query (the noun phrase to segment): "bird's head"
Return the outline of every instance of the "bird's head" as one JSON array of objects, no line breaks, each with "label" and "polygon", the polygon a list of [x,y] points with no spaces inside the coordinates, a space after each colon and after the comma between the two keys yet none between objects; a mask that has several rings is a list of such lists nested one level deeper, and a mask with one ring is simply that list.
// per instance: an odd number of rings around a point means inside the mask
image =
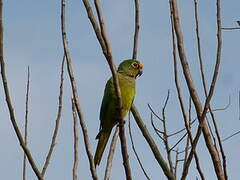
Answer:
[{"label": "bird's head", "polygon": [[129,59],[127,60],[123,60],[125,61],[121,62],[118,68],[117,72],[121,73],[128,76],[136,78],[137,76],[141,76],[142,74],[143,64],[142,64],[137,60],[133,59]]}]

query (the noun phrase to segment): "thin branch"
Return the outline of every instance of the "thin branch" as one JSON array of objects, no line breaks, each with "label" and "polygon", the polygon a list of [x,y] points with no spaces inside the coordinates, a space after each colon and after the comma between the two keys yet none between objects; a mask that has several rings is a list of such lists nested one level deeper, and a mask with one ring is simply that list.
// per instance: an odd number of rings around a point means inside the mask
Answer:
[{"label": "thin branch", "polygon": [[39,180],[43,180],[43,178],[38,168],[37,167],[35,162],[32,156],[30,151],[26,145],[23,137],[21,133],[17,124],[15,116],[14,109],[12,105],[11,98],[9,90],[7,78],[6,74],[5,63],[3,56],[3,24],[2,9],[3,4],[2,0],[0,0],[0,55],[1,73],[2,80],[5,96],[6,102],[8,107],[10,118],[12,124],[16,134],[19,141],[20,145],[24,151],[33,170]]},{"label": "thin branch", "polygon": [[159,134],[161,134],[165,133],[163,132],[156,128],[156,127],[153,121],[153,115],[152,111],[150,115],[151,123],[151,124],[155,132],[162,141],[164,141],[163,137]]},{"label": "thin branch", "polygon": [[214,68],[214,72],[212,80],[208,94],[207,99],[206,97],[205,104],[203,110],[201,119],[203,119],[206,115],[208,108],[209,108],[211,99],[213,95],[216,83],[218,76],[220,66],[221,58],[222,42],[222,38],[221,21],[221,13],[220,4],[220,0],[216,0],[217,14],[217,42],[218,40],[217,47],[217,51],[215,67]]},{"label": "thin branch", "polygon": [[140,11],[139,13],[140,9],[139,4],[139,0],[135,0],[135,25],[134,40],[133,53],[132,58],[135,59],[137,58],[138,44],[139,35],[140,23],[139,17]]},{"label": "thin branch", "polygon": [[[24,138],[25,144],[27,147],[28,141],[27,142],[28,137],[28,112],[29,96],[30,80],[30,72],[29,67],[28,65],[27,74],[27,82],[26,95],[25,110],[25,126],[24,131],[25,129]],[[27,161],[26,160],[26,156],[24,152],[23,167],[23,180],[26,180],[26,165]]]},{"label": "thin branch", "polygon": [[175,163],[174,169],[175,179],[177,176],[177,170],[179,159],[178,160],[179,153],[178,149],[176,150]]},{"label": "thin branch", "polygon": [[143,166],[143,164],[142,164],[140,159],[136,151],[135,146],[133,140],[131,129],[131,125],[130,120],[131,122],[130,117],[130,112],[129,115],[129,124],[128,125],[130,138],[132,146],[132,148],[139,164],[146,178],[146,179],[150,180],[150,179],[147,173],[146,172],[146,171]]},{"label": "thin branch", "polygon": [[[211,93],[213,94],[213,92],[215,85],[216,80],[218,75],[218,71],[220,64],[221,55],[222,39],[221,34],[222,34],[221,30],[221,26],[220,7],[220,1],[217,1],[217,21],[218,31],[217,36],[218,42],[217,57],[214,74],[212,82],[209,93],[209,95],[208,95],[205,77],[204,73],[203,62],[201,52],[201,47],[199,31],[198,14],[197,0],[194,0],[195,14],[196,29],[198,48],[198,53],[200,64],[201,76],[205,94],[206,98],[207,98],[206,101],[207,103],[207,99],[212,97],[208,97],[211,96],[212,96]],[[227,174],[226,162],[226,158],[221,140],[219,131],[217,125],[214,113],[213,112],[210,103],[210,99],[209,102],[209,109],[212,120],[214,125],[215,131],[220,149],[221,154],[223,162],[224,175],[226,180],[228,179]],[[211,133],[215,144],[216,144],[215,139],[213,135],[213,133]],[[211,128],[210,126],[209,124],[209,128]],[[206,103],[205,106],[206,108]]]},{"label": "thin branch", "polygon": [[209,130],[210,130],[211,137],[212,137],[215,148],[217,148],[216,145],[216,139],[213,133],[213,131],[210,123],[209,122],[208,118],[207,117],[206,115],[206,121],[208,125]]},{"label": "thin branch", "polygon": [[202,57],[201,46],[200,34],[199,29],[198,11],[198,7],[197,0],[194,0],[194,4],[195,20],[196,29],[197,45],[198,53],[200,68],[201,76],[203,87],[205,94],[207,94],[207,89],[204,70]]},{"label": "thin branch", "polygon": [[240,30],[240,27],[227,27],[229,28],[225,27],[227,28],[220,28],[223,30]]},{"label": "thin branch", "polygon": [[[190,132],[191,130],[192,125],[191,127],[192,117],[192,102],[191,97],[189,97],[189,101],[188,114],[188,118],[186,123],[188,123],[184,126],[188,125],[187,126],[189,129]],[[190,139],[189,134],[186,141],[186,143],[184,156],[184,160],[183,167],[184,167],[186,162],[189,151],[190,142],[192,144],[190,141]]]},{"label": "thin branch", "polygon": [[128,156],[126,139],[125,134],[124,121],[122,115],[122,111],[121,113],[122,108],[121,93],[119,84],[119,80],[117,75],[116,68],[111,52],[111,47],[107,37],[105,25],[103,18],[102,11],[100,7],[100,5],[99,0],[94,1],[97,12],[98,17],[101,30],[101,33],[99,33],[99,29],[93,14],[92,11],[91,7],[88,1],[89,0],[83,0],[88,16],[91,22],[103,51],[103,53],[107,61],[111,71],[113,79],[117,102],[117,110],[118,114],[117,114],[119,125],[119,135],[121,142],[121,147],[123,162],[126,178],[127,180],[131,180],[132,179],[130,166],[129,162],[129,158]]},{"label": "thin branch", "polygon": [[[177,65],[176,50],[175,37],[174,24],[176,27],[176,21],[180,21],[176,17],[174,21],[174,16],[173,1],[169,1],[170,5],[171,17],[170,16],[172,27],[172,34],[173,50],[174,70],[175,79],[175,83],[177,91],[181,109],[184,121],[185,127],[187,131],[188,137],[190,141],[191,145],[194,149],[193,153],[196,161],[196,165],[199,173],[201,176],[203,180],[204,178],[200,165],[197,154],[194,147],[192,135],[190,130],[192,122],[188,122],[190,121],[191,107],[191,99],[188,101],[190,101],[189,106],[189,120],[187,117],[186,110],[185,112],[184,104],[182,96],[178,78],[178,69]],[[182,42],[178,43],[179,50],[180,49],[181,49],[182,57],[182,61],[186,61],[181,64],[187,63],[186,58],[183,47],[183,39],[180,28],[179,26],[178,33],[179,37],[178,38]],[[188,165],[186,159],[188,152],[187,154],[188,148],[188,143],[185,149],[185,155],[183,169],[182,179],[186,178],[186,177],[188,173],[188,168],[190,164],[190,160]],[[189,88],[193,91],[191,96],[195,97],[195,101],[198,101],[198,97],[194,92],[194,87],[192,83],[191,85],[190,83]],[[189,70],[188,72],[185,72],[185,76],[189,79],[188,82],[193,83],[192,82]],[[199,105],[199,102],[194,105]],[[176,10],[175,14],[175,16],[177,12]]]},{"label": "thin branch", "polygon": [[96,180],[98,179],[95,166],[94,163],[93,156],[91,150],[89,138],[87,128],[80,105],[77,89],[76,81],[75,80],[72,65],[72,61],[70,55],[70,53],[68,47],[68,43],[66,35],[65,20],[65,0],[62,0],[61,3],[61,24],[62,36],[64,51],[65,57],[66,55],[68,73],[70,80],[72,89],[73,97],[75,104],[81,127],[84,139],[85,146],[89,162],[90,166],[90,169],[92,176],[93,179]]},{"label": "thin branch", "polygon": [[226,106],[221,108],[212,109],[212,112],[220,111],[224,111],[224,110],[228,109],[231,104],[231,97],[229,96],[228,100],[228,104],[224,105]]},{"label": "thin branch", "polygon": [[[170,137],[180,133],[186,130],[186,128],[183,128],[173,133],[168,135],[168,137]],[[189,122],[189,125],[191,125],[195,123],[197,119],[196,117],[193,121]]]},{"label": "thin branch", "polygon": [[104,54],[108,53],[107,52],[106,46],[102,36],[101,33],[100,28],[99,30],[98,24],[94,16],[90,3],[89,4],[88,0],[82,0],[86,9],[88,16],[89,19],[95,32],[97,38],[102,48]]},{"label": "thin branch", "polygon": [[[180,24],[178,12],[177,4],[176,0],[172,0],[173,16],[174,22],[174,28],[176,33],[179,55],[182,66],[184,76],[187,83],[188,88],[196,110],[199,121],[200,126],[199,127],[197,137],[193,143],[192,147],[193,149],[193,154],[194,152],[202,130],[204,136],[205,142],[212,159],[216,174],[219,179],[224,179],[224,174],[223,170],[221,166],[221,160],[218,152],[214,145],[213,145],[209,130],[205,121],[206,112],[207,112],[211,98],[213,94],[215,86],[219,68],[220,62],[220,57],[221,41],[219,30],[219,27],[218,30],[218,49],[217,58],[215,66],[213,78],[210,89],[208,97],[206,99],[205,103],[204,108],[203,108],[195,88],[194,85],[191,75],[186,55],[184,47],[183,35]],[[221,8],[218,8],[217,12],[218,16],[217,20],[218,22],[218,26],[222,26],[220,24],[219,13],[220,15],[219,9]],[[183,172],[187,172],[188,167],[185,166],[187,169]],[[219,0],[217,2],[217,6],[219,6]]]},{"label": "thin branch", "polygon": [[110,178],[110,177],[112,166],[113,157],[115,152],[117,140],[119,135],[119,128],[118,125],[115,129],[115,130],[112,140],[110,147],[108,156],[107,160],[107,164],[106,166],[104,180],[109,180]]},{"label": "thin branch", "polygon": [[188,133],[186,133],[174,144],[176,145],[172,145],[174,146],[168,150],[171,151],[186,137]]},{"label": "thin branch", "polygon": [[131,111],[137,124],[143,135],[148,144],[152,151],[155,157],[155,158],[162,169],[166,177],[170,180],[175,180],[175,176],[174,175],[170,170],[167,164],[163,158],[160,152],[159,151],[157,146],[147,129],[146,126],[141,118],[141,117],[134,104],[133,104],[131,108]]},{"label": "thin branch", "polygon": [[225,141],[238,134],[240,134],[240,131],[237,131],[237,132],[221,140],[224,141]]},{"label": "thin branch", "polygon": [[45,174],[47,169],[50,162],[51,156],[53,152],[56,142],[57,137],[60,124],[61,115],[62,113],[63,90],[64,72],[64,64],[65,58],[63,55],[63,58],[61,66],[60,84],[59,89],[58,106],[58,110],[56,119],[55,123],[55,127],[53,133],[51,142],[48,153],[46,157],[42,171],[42,173],[43,178]]},{"label": "thin branch", "polygon": [[79,159],[79,143],[78,145],[79,140],[78,131],[78,127],[77,114],[75,105],[74,100],[73,98],[71,99],[72,103],[72,108],[73,120],[73,124],[74,140],[74,159],[72,173],[73,171],[73,180],[77,180],[77,174]]},{"label": "thin branch", "polygon": [[[212,112],[223,111],[229,108],[229,107],[231,103],[231,99],[229,95],[228,105],[227,103],[225,106],[225,107],[213,109],[211,109]],[[186,128],[183,128],[177,131],[172,133],[173,134],[168,134],[168,137],[170,137],[180,133],[186,130]],[[192,125],[196,122],[197,118],[194,118],[194,120],[190,122],[189,121],[189,125]],[[158,130],[159,132],[160,133],[164,133],[162,132]],[[210,113],[210,111],[206,112],[209,113]]]},{"label": "thin branch", "polygon": [[153,114],[153,115],[159,119],[161,121],[163,121],[163,119],[157,115],[148,102],[148,106],[150,110]]},{"label": "thin branch", "polygon": [[109,62],[109,57],[107,56],[112,56],[111,53],[111,46],[109,41],[107,37],[106,29],[103,17],[103,14],[101,9],[99,0],[94,0],[94,2],[96,9],[98,17],[98,20],[100,25],[101,35],[105,45],[106,49],[105,50],[107,51],[103,51],[105,56],[106,56],[106,58]]},{"label": "thin branch", "polygon": [[163,133],[164,131],[163,135],[165,147],[167,153],[167,157],[169,166],[172,173],[174,173],[173,165],[172,160],[170,146],[169,148],[168,135],[166,121],[165,110],[169,99],[170,93],[169,89],[167,95],[163,108],[162,109],[163,128]]}]

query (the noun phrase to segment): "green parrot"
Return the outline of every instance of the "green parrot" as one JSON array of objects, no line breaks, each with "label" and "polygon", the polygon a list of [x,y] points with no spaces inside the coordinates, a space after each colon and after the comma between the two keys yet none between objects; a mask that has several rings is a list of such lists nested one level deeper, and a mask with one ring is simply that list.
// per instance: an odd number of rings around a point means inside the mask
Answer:
[{"label": "green parrot", "polygon": [[[103,98],[100,111],[100,131],[96,137],[98,139],[98,143],[94,158],[95,166],[99,164],[101,160],[102,156],[113,127],[118,123],[117,116],[117,103],[115,90],[112,76],[107,82],[105,89]],[[134,99],[135,95],[135,81],[137,76],[141,76],[142,72],[143,64],[136,60],[128,59],[121,62],[118,68],[117,73],[119,80],[122,102],[122,116],[125,117],[130,109]]]}]

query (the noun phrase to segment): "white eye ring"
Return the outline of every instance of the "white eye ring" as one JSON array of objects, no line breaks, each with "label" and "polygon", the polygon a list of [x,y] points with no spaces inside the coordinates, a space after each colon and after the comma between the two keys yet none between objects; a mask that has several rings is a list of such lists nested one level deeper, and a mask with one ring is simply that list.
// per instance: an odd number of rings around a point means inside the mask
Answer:
[{"label": "white eye ring", "polygon": [[133,62],[131,65],[133,66],[131,67],[138,68],[138,66],[139,66],[137,62]]}]

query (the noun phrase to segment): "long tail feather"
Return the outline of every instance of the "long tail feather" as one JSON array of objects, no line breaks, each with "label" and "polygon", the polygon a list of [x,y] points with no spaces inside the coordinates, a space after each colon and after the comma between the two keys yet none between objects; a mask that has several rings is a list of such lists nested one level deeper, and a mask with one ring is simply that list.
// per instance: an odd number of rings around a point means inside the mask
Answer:
[{"label": "long tail feather", "polygon": [[110,132],[106,131],[102,131],[98,134],[97,138],[99,139],[97,147],[94,158],[95,167],[97,164],[98,166],[100,162],[104,151],[110,135],[111,131]]}]

